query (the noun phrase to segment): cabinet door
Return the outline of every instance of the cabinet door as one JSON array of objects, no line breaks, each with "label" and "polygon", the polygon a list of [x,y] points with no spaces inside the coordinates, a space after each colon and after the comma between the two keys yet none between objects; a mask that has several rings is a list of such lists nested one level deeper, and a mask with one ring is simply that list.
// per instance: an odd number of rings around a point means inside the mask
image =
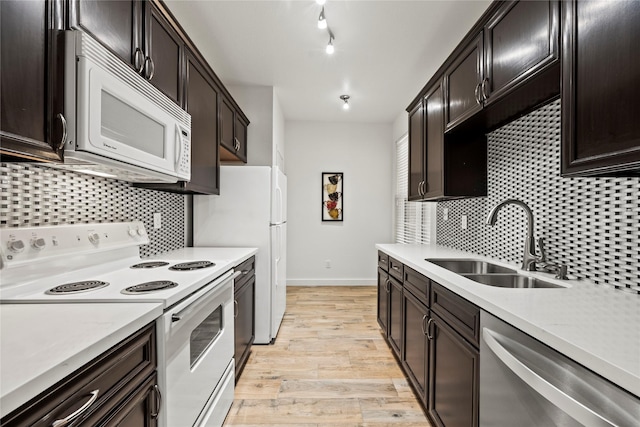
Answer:
[{"label": "cabinet door", "polygon": [[450,130],[463,121],[481,110],[482,108],[479,91],[484,73],[483,56],[483,36],[481,32],[477,37],[468,44],[461,52],[447,70],[444,75],[447,94],[445,113],[446,125],[446,131]]},{"label": "cabinet door", "polygon": [[638,120],[640,116],[640,57],[637,50],[640,43],[640,1],[611,1],[599,0],[590,2],[570,1],[562,2],[563,23],[562,28],[563,49],[562,80],[562,173],[566,175],[621,175],[640,176],[640,128]]},{"label": "cabinet door", "polygon": [[559,1],[518,1],[504,3],[487,24],[484,30],[485,78],[481,87],[481,91],[487,105],[505,95],[522,82],[532,77],[546,67],[559,62]]},{"label": "cabinet door", "polygon": [[388,295],[390,291],[390,282],[388,273],[378,267],[378,280],[377,287],[378,285],[377,304],[377,320],[382,330],[384,336],[387,336],[388,324],[388,311],[389,307],[388,300],[389,299]]},{"label": "cabinet door", "polygon": [[398,282],[395,278],[390,277],[389,296],[388,305],[389,303],[388,332],[388,340],[391,347],[398,359],[401,360],[402,336],[402,305],[403,303],[402,298],[403,290],[402,283]]},{"label": "cabinet door", "polygon": [[72,0],[71,5],[71,12],[76,17],[72,19],[72,25],[90,34],[117,55],[126,63],[132,66],[139,73],[144,65],[145,53],[143,43],[143,15],[142,11],[143,5],[141,0],[121,0],[117,1],[99,0]]},{"label": "cabinet door", "polygon": [[[149,81],[177,104],[182,106],[182,62],[184,45],[181,38],[155,5],[151,2],[146,2],[147,13],[145,14],[148,28],[147,35],[147,53],[151,59],[151,70],[146,69],[146,77]],[[145,65],[149,66],[148,61]]]},{"label": "cabinet door", "polygon": [[248,358],[255,335],[255,275],[247,281],[248,282],[235,292],[235,321],[234,325],[235,343],[235,350],[234,354],[236,374],[235,377],[237,381],[244,366]]},{"label": "cabinet door", "polygon": [[409,161],[408,194],[408,200],[421,200],[423,193],[425,162],[425,158],[424,109],[421,101],[409,112],[409,151],[408,149]]},{"label": "cabinet door", "polygon": [[0,75],[0,153],[3,161],[20,159],[31,160],[58,161],[62,160],[62,151],[59,147],[63,141],[63,62],[64,56],[62,32],[55,29],[54,23],[56,19],[53,2],[44,0],[28,1],[0,1],[0,61],[2,68]]},{"label": "cabinet door", "polygon": [[439,83],[430,89],[424,99],[424,106],[426,118],[426,166],[425,183],[423,186],[424,198],[428,199],[444,195],[444,97],[442,89],[442,84]]},{"label": "cabinet door", "polygon": [[234,136],[236,144],[237,142],[238,149],[236,152],[238,159],[246,163],[247,161],[247,124],[244,120],[240,114],[236,113],[235,121]]},{"label": "cabinet door", "polygon": [[426,406],[427,402],[428,342],[426,331],[429,313],[425,305],[409,292],[405,290],[403,297],[403,312],[404,312],[402,364],[404,369],[408,376],[421,401]]},{"label": "cabinet door", "polygon": [[191,145],[192,149],[191,162],[191,181],[185,184],[186,190],[203,194],[219,194],[219,182],[218,133],[218,89],[213,80],[209,75],[207,70],[192,53],[187,52],[186,59],[186,68],[187,78],[185,92],[185,109],[191,116]]},{"label": "cabinet door", "polygon": [[438,426],[455,427],[478,427],[478,408],[479,352],[436,314],[432,312],[429,332],[432,337],[430,352],[429,389],[429,401],[428,408],[429,414]]},{"label": "cabinet door", "polygon": [[231,161],[236,160],[236,145],[234,139],[234,129],[235,125],[234,106],[224,97],[220,97],[220,148],[222,149],[221,160],[226,161]]}]

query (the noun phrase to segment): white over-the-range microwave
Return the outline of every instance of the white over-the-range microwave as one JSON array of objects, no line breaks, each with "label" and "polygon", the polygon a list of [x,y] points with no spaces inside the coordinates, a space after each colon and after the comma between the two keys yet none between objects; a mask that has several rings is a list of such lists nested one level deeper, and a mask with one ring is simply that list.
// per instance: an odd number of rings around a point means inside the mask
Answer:
[{"label": "white over-the-range microwave", "polygon": [[49,166],[132,182],[147,183],[189,181],[191,173],[191,116],[86,33],[79,31],[65,31],[65,125],[64,164],[49,164]]}]

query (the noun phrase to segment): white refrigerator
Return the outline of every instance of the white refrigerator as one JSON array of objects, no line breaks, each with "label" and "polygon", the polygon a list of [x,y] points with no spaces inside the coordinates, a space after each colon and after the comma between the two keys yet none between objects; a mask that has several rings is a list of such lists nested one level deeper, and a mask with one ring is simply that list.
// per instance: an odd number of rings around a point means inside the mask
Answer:
[{"label": "white refrigerator", "polygon": [[286,309],[286,258],[287,178],[278,167],[258,166],[221,166],[220,171],[221,190],[219,196],[194,196],[194,246],[257,247],[256,262],[255,325],[255,344],[270,344],[275,339]]}]

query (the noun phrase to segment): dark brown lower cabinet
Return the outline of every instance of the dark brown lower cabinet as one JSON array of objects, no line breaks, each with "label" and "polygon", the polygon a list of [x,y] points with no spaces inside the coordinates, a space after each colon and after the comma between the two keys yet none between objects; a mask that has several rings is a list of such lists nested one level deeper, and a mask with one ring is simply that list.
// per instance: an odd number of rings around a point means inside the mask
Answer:
[{"label": "dark brown lower cabinet", "polygon": [[235,290],[235,300],[236,306],[234,330],[235,338],[235,350],[234,355],[235,359],[236,381],[237,381],[246,363],[251,351],[251,347],[254,341],[255,337],[255,275],[254,275],[238,289]]},{"label": "dark brown lower cabinet", "polygon": [[389,306],[388,302],[389,286],[390,288],[389,275],[385,270],[378,268],[378,279],[377,284],[378,288],[377,299],[377,320],[382,330],[383,335],[386,337],[388,328],[388,310]]},{"label": "dark brown lower cabinet", "polygon": [[403,287],[401,282],[397,281],[394,277],[390,277],[389,296],[388,337],[388,341],[398,360],[401,360],[402,336],[402,329],[403,319],[402,315],[403,293]]},{"label": "dark brown lower cabinet", "polygon": [[428,349],[429,342],[426,330],[429,317],[429,311],[426,305],[405,288],[403,296],[403,310],[404,314],[403,337],[402,366],[420,401],[426,408],[428,385],[427,381],[428,367]]},{"label": "dark brown lower cabinet", "polygon": [[[0,420],[2,427],[20,427],[24,426],[41,427],[56,425],[67,425],[91,427],[100,426],[141,427],[152,427],[157,425],[158,410],[161,410],[161,394],[157,384],[155,324],[150,324],[104,353]],[[59,420],[72,418],[67,424]]]},{"label": "dark brown lower cabinet", "polygon": [[439,316],[432,312],[429,332],[432,337],[430,352],[428,413],[437,426],[456,427],[478,427],[479,351],[459,334]]}]

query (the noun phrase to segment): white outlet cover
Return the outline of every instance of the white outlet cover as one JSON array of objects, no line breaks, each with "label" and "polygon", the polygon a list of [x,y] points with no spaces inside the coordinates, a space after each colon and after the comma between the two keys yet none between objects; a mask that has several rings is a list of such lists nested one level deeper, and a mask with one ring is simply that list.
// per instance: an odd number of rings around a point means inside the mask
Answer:
[{"label": "white outlet cover", "polygon": [[162,214],[158,212],[157,212],[153,214],[153,225],[154,229],[160,229],[162,226]]},{"label": "white outlet cover", "polygon": [[443,221],[447,221],[448,219],[448,208],[443,208]]},{"label": "white outlet cover", "polygon": [[468,220],[467,215],[462,215],[461,218],[461,228],[463,229],[467,229],[468,225]]}]

